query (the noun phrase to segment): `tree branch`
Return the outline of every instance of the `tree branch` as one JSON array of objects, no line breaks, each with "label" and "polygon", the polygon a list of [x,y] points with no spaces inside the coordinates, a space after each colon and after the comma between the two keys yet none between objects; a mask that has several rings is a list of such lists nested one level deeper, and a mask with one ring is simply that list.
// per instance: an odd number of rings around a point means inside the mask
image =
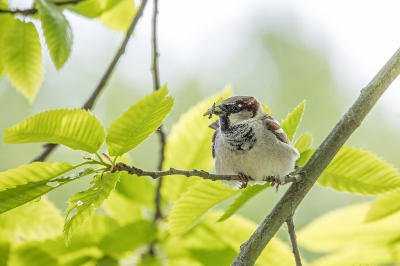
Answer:
[{"label": "tree branch", "polygon": [[[35,8],[30,8],[32,9],[19,10],[21,9],[12,10],[8,10],[0,9],[0,13],[19,14],[26,16],[35,14],[39,11]],[[57,6],[60,6],[72,4],[75,5],[85,0],[70,0],[72,1],[58,2],[53,2],[51,3]]]},{"label": "tree branch", "polygon": [[241,245],[239,253],[231,265],[239,266],[253,265],[266,246],[281,226],[289,217],[293,216],[295,211],[308,192],[316,182],[318,178],[350,136],[361,124],[364,119],[384,92],[400,73],[400,48],[366,87],[362,89],[360,95],[353,105],[341,119],[313,155],[304,167],[300,170],[299,174],[303,177],[301,181],[292,184],[285,194],[249,239],[248,241]]},{"label": "tree branch", "polygon": [[294,227],[293,216],[290,216],[287,220],[286,222],[288,227],[288,230],[290,238],[292,245],[292,251],[294,255],[296,264],[296,266],[302,266],[300,255],[298,248],[296,236]]},{"label": "tree branch", "polygon": [[[153,80],[153,90],[156,91],[160,88],[160,82],[158,62],[159,54],[157,48],[157,26],[158,4],[158,0],[154,0],[153,16],[152,25],[152,58],[151,69]],[[154,222],[157,222],[163,218],[163,215],[161,209],[161,198],[162,176],[158,180],[155,196],[155,205]],[[166,135],[164,131],[162,124],[157,130],[160,138],[160,156],[158,165],[157,170],[161,171],[165,156],[164,156],[166,140]],[[155,255],[155,246],[157,239],[149,244],[149,248],[148,253],[153,256]]]},{"label": "tree branch", "polygon": [[[130,175],[145,176],[149,176],[155,179],[165,176],[174,175],[183,175],[187,177],[196,176],[201,177],[204,179],[208,179],[213,181],[220,180],[224,180],[228,181],[232,180],[241,181],[239,175],[222,175],[212,174],[207,172],[203,170],[180,170],[172,168],[168,170],[162,171],[145,171],[141,169],[137,168],[133,166],[129,166],[122,162],[116,164],[114,169],[117,171],[127,171]],[[285,183],[295,182],[299,182],[299,176],[291,174],[285,177]],[[266,177],[265,181],[270,182],[273,177]]]},{"label": "tree branch", "polygon": [[[147,0],[142,0],[141,5],[132,21],[132,22],[120,47],[113,59],[108,68],[95,89],[87,100],[81,108],[88,110],[92,109],[96,99],[105,86],[115,67],[120,58],[124,53],[128,42],[136,26],[138,21],[142,15],[147,2]],[[44,161],[49,154],[59,145],[57,144],[45,144],[42,152],[35,158],[30,162]]]}]

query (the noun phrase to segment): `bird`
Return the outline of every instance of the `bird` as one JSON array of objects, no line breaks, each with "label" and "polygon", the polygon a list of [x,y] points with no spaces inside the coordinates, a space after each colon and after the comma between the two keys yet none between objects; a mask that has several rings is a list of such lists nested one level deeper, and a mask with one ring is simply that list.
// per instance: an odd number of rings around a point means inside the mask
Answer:
[{"label": "bird", "polygon": [[272,187],[275,183],[277,188],[284,182],[284,177],[294,169],[296,160],[300,157],[298,150],[290,144],[289,139],[277,120],[265,112],[260,102],[254,96],[234,96],[224,100],[218,105],[215,104],[203,114],[210,118],[214,115],[219,116],[217,120],[209,126],[215,131],[212,137],[212,153],[216,174],[221,175],[239,175],[241,181],[235,180],[221,180],[222,183],[236,189],[247,187],[247,184],[253,185],[265,183],[270,180]]}]

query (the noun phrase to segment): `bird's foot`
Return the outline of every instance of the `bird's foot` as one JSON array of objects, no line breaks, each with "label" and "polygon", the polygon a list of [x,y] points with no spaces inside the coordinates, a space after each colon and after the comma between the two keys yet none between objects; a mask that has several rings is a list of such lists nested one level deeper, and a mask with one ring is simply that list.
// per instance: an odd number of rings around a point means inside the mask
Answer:
[{"label": "bird's foot", "polygon": [[247,187],[248,182],[250,179],[249,177],[242,173],[239,173],[239,176],[242,182],[242,184],[240,188],[242,189]]},{"label": "bird's foot", "polygon": [[272,178],[271,183],[270,182],[271,187],[274,187],[276,184],[276,192],[278,192],[279,186],[283,184],[283,182],[278,178]]}]

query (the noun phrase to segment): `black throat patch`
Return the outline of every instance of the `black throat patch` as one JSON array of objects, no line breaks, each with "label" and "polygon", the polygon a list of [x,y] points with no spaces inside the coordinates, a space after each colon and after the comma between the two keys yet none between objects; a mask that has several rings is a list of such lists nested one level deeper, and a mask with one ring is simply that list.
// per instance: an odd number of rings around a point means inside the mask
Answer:
[{"label": "black throat patch", "polygon": [[255,134],[252,127],[245,124],[239,124],[232,126],[228,126],[228,128],[223,129],[222,126],[223,125],[221,122],[221,129],[222,133],[227,141],[229,145],[229,149],[236,151],[247,151],[252,149],[254,145],[257,140],[255,136]]}]

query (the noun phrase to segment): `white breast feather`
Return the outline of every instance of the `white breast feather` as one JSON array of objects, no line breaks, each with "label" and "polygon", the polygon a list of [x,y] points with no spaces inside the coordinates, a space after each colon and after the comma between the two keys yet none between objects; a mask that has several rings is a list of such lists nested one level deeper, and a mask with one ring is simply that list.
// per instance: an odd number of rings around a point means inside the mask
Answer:
[{"label": "white breast feather", "polygon": [[[272,176],[281,180],[286,175],[294,168],[295,162],[300,156],[297,149],[277,139],[275,135],[271,132],[261,120],[251,120],[242,123],[248,123],[252,127],[257,140],[252,149],[247,151],[232,151],[229,146],[220,128],[214,143],[215,151],[215,169],[217,174],[234,174],[243,173],[256,181],[249,181],[250,185],[265,183],[265,177]],[[239,189],[241,185],[241,181],[221,181],[225,184],[230,186],[235,189]]]}]

